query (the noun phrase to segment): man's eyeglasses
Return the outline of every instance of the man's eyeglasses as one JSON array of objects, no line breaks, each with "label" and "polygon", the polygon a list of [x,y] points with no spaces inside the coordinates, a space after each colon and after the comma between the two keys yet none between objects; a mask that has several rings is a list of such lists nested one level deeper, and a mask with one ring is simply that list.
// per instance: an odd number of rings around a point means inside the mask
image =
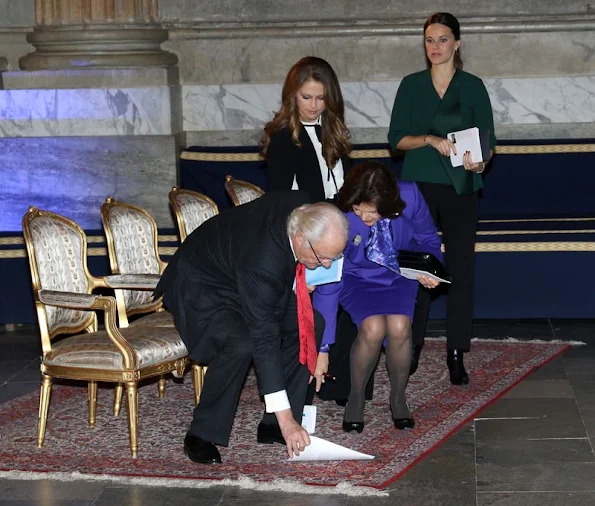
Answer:
[{"label": "man's eyeglasses", "polygon": [[324,256],[319,256],[314,249],[311,243],[309,243],[311,249],[319,264],[323,265],[322,261],[328,262],[332,262],[339,259],[343,257],[343,253],[333,258],[323,257]]}]

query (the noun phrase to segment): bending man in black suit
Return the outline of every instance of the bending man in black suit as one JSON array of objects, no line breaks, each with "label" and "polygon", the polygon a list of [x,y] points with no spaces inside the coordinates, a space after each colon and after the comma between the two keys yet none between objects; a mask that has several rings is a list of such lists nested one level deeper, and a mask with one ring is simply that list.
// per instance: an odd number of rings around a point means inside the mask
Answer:
[{"label": "bending man in black suit", "polygon": [[[293,291],[297,261],[312,269],[322,264],[328,267],[332,259],[342,254],[346,244],[348,229],[344,215],[335,207],[327,203],[307,204],[310,198],[307,194],[295,191],[269,193],[250,203],[224,211],[199,227],[186,239],[168,265],[156,290],[157,295],[163,293],[165,306],[173,313],[176,326],[194,361],[208,366],[200,402],[195,409],[192,423],[185,439],[185,452],[191,460],[201,463],[222,462],[215,444],[227,446],[242,385],[250,362],[254,360],[267,410],[257,430],[257,441],[263,443],[285,443],[290,456],[311,443],[300,423],[310,375],[307,367],[299,363],[299,341],[296,297]],[[321,338],[323,319],[318,315],[316,319],[317,339]],[[316,377],[318,389],[322,378]]]}]

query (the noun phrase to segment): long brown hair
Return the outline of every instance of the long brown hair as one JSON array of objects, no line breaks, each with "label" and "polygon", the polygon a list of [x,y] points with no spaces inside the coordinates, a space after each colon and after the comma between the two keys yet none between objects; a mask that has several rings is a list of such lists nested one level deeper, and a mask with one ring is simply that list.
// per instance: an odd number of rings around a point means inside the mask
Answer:
[{"label": "long brown hair", "polygon": [[[443,12],[438,12],[430,16],[426,21],[424,25],[424,36],[426,30],[430,25],[437,24],[441,24],[450,28],[456,41],[460,41],[460,26],[459,22],[455,16],[449,13]],[[460,48],[455,51],[453,61],[454,67],[458,70],[462,70],[463,66],[463,62],[460,53]],[[429,59],[428,64],[429,66]]]},{"label": "long brown hair", "polygon": [[301,59],[288,71],[282,90],[282,101],[281,108],[275,115],[272,121],[268,122],[265,126],[261,141],[261,154],[265,158],[270,142],[271,136],[280,129],[286,127],[290,130],[294,144],[301,146],[299,139],[299,134],[302,127],[299,116],[299,112],[296,101],[296,95],[305,82],[311,80],[321,83],[324,89],[324,96],[325,110],[322,114],[321,136],[322,153],[329,169],[333,168],[341,157],[351,151],[350,134],[344,123],[344,103],[337,76],[329,63],[320,58],[309,56]]},{"label": "long brown hair", "polygon": [[352,211],[354,206],[363,203],[369,203],[375,205],[378,212],[383,218],[393,218],[402,212],[406,204],[401,198],[396,178],[387,166],[379,162],[373,161],[359,163],[352,167],[348,174],[342,187],[339,191],[337,205],[344,212]]}]

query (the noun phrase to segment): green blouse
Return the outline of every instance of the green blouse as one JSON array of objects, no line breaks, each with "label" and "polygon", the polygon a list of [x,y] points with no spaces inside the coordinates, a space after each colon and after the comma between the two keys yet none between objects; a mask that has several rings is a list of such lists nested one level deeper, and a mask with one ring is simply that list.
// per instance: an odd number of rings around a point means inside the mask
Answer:
[{"label": "green blouse", "polygon": [[[404,136],[434,135],[445,138],[447,133],[474,127],[490,132],[490,149],[494,149],[496,144],[492,109],[487,91],[481,79],[460,69],[456,71],[442,100],[433,86],[430,71],[426,70],[405,77],[400,84],[393,107],[388,135],[389,144],[393,150]],[[452,167],[449,157],[445,157],[431,146],[425,146],[420,148],[406,151],[401,179],[406,180],[428,182],[452,185],[458,194],[470,194],[480,189],[483,185],[482,177],[460,167]]]}]

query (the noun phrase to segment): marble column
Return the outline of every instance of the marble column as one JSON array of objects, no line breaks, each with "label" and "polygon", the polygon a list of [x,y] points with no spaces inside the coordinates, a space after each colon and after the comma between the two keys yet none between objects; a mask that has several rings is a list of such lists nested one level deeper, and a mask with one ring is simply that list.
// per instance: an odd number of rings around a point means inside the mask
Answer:
[{"label": "marble column", "polygon": [[100,68],[160,67],[168,67],[177,64],[177,56],[161,49],[161,43],[167,40],[169,34],[158,22],[158,0],[35,0],[36,28],[26,38],[37,50],[21,58],[19,62],[21,70],[46,70]]}]

